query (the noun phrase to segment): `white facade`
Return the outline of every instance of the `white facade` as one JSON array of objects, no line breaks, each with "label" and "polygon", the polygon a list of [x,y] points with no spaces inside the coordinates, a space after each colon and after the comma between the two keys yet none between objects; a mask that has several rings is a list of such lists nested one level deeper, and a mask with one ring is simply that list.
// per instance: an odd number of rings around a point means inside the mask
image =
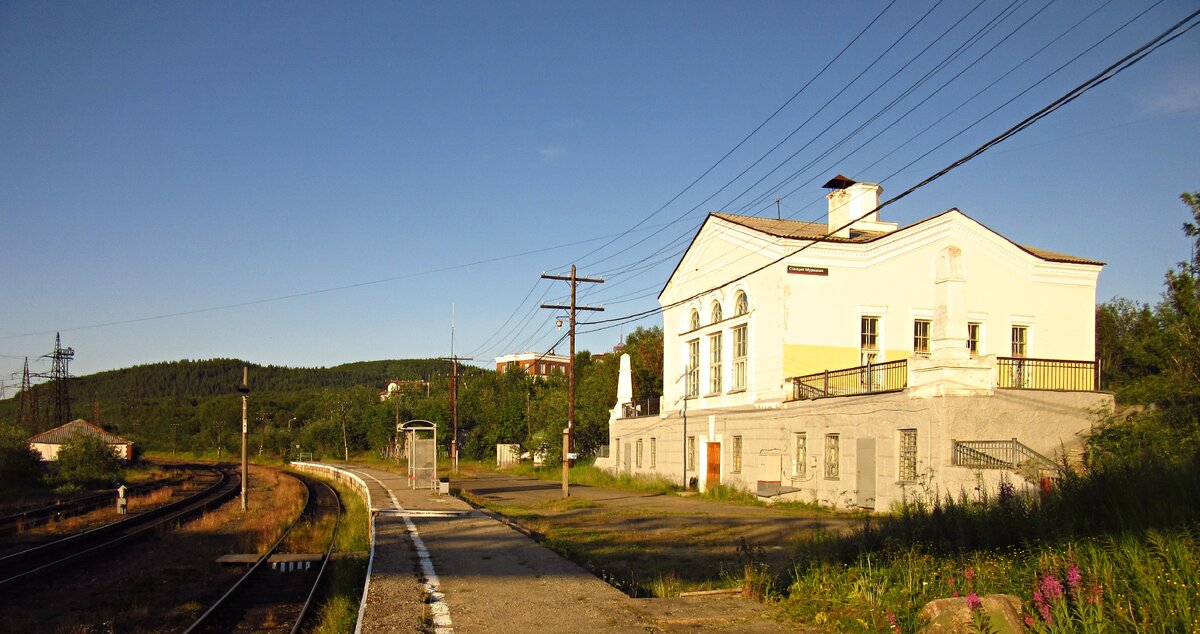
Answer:
[{"label": "white facade", "polygon": [[[1095,391],[1094,324],[1096,282],[1103,263],[1015,244],[954,208],[901,229],[878,218],[879,186],[840,179],[831,195],[828,225],[711,213],[659,296],[664,309],[664,410],[659,416],[632,418],[618,403],[610,423],[610,455],[596,464],[621,472],[653,474],[706,488],[718,481],[777,499],[804,499],[835,505],[883,509],[907,496],[996,486],[1001,478],[1029,488],[1042,474],[1032,466],[1078,446],[1096,411],[1111,408],[1112,396]],[[876,370],[860,366],[897,361],[894,387],[877,384]],[[1072,360],[1069,370],[1044,370],[1043,360]],[[982,468],[979,463],[1010,461],[1008,469]],[[807,375],[808,392],[795,387],[793,378]],[[840,385],[823,373],[844,368]],[[1042,389],[1047,378],[1055,380],[1054,390]]]}]

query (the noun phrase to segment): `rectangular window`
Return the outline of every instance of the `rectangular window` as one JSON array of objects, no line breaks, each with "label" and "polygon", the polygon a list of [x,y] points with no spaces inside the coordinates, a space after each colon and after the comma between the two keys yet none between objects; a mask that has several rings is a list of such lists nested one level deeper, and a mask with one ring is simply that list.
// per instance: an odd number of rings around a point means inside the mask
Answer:
[{"label": "rectangular window", "polygon": [[656,438],[651,437],[650,442],[650,468],[656,468]]},{"label": "rectangular window", "polygon": [[878,357],[879,347],[878,335],[879,329],[879,318],[874,316],[862,316],[861,321],[860,346],[860,365],[867,365],[875,362]]},{"label": "rectangular window", "polygon": [[699,393],[699,339],[688,341],[688,356],[686,396],[691,397],[696,397]]},{"label": "rectangular window", "polygon": [[635,463],[636,467],[640,468],[642,467],[643,451],[643,441],[639,438],[636,442],[636,446]]},{"label": "rectangular window", "polygon": [[717,333],[710,336],[710,388],[709,393],[714,394],[719,394],[722,389],[721,359],[722,355],[722,333]]},{"label": "rectangular window", "polygon": [[615,451],[614,449],[615,459],[615,463],[620,464],[621,455],[620,444],[620,438],[614,438],[614,443]]},{"label": "rectangular window", "polygon": [[696,436],[688,436],[687,443],[686,466],[687,470],[696,470]]},{"label": "rectangular window", "polygon": [[1011,356],[1022,358],[1027,357],[1028,331],[1027,326],[1013,326],[1011,331],[1012,335],[1011,352]]},{"label": "rectangular window", "polygon": [[977,322],[969,322],[967,330],[967,346],[970,353],[973,357],[979,355],[979,345],[981,324]]},{"label": "rectangular window", "polygon": [[733,436],[732,441],[732,473],[740,473],[742,468],[742,436]]},{"label": "rectangular window", "polygon": [[829,479],[835,479],[840,477],[840,438],[838,434],[827,434],[825,437],[825,477]]},{"label": "rectangular window", "polygon": [[930,329],[931,323],[929,320],[919,319],[914,321],[913,334],[913,353],[919,355],[927,355],[930,351]]},{"label": "rectangular window", "polygon": [[899,479],[903,481],[915,481],[917,477],[918,456],[917,439],[917,429],[901,429],[900,434],[899,459]]},{"label": "rectangular window", "polygon": [[733,329],[734,343],[734,389],[745,389],[747,384],[747,363],[748,351],[747,328],[746,324]]},{"label": "rectangular window", "polygon": [[806,477],[807,448],[807,442],[806,433],[803,432],[794,434],[794,447],[793,468],[792,472],[794,477],[802,478]]}]

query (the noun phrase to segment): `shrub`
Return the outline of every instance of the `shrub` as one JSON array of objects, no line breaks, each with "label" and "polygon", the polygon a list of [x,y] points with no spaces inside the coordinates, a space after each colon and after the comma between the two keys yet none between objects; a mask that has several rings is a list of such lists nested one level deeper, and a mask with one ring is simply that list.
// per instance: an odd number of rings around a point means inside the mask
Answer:
[{"label": "shrub", "polygon": [[99,437],[84,435],[79,435],[65,442],[58,454],[58,463],[59,477],[67,482],[86,487],[97,487],[110,486],[122,477],[122,467],[119,459],[113,449]]},{"label": "shrub", "polygon": [[31,448],[28,441],[20,430],[8,425],[0,425],[0,482],[4,482],[6,486],[17,486],[34,484],[40,477],[41,470],[39,454]]}]

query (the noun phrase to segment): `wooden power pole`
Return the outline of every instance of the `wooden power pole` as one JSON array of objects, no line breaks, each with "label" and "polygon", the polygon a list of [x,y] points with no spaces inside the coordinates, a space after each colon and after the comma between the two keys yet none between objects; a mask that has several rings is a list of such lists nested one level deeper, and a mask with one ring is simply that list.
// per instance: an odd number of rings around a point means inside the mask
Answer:
[{"label": "wooden power pole", "polygon": [[563,453],[562,494],[564,498],[569,497],[569,472],[573,442],[576,395],[575,361],[576,347],[576,312],[580,310],[595,311],[604,311],[603,307],[578,306],[576,300],[576,291],[578,283],[604,283],[603,279],[577,277],[576,265],[572,264],[570,277],[542,274],[543,279],[566,281],[570,282],[570,306],[544,304],[540,307],[569,311],[569,338],[570,342],[568,376],[569,388],[568,399],[568,417],[567,426],[564,430]]}]

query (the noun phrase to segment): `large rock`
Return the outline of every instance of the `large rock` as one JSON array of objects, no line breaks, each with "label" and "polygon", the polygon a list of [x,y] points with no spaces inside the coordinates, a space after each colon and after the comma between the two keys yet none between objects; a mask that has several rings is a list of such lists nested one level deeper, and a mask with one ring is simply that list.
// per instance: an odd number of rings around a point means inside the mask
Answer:
[{"label": "large rock", "polygon": [[[967,606],[965,597],[935,599],[921,609],[919,616],[928,624],[920,630],[924,634],[947,634],[972,633],[976,631],[973,627],[974,614]],[[999,634],[1022,634],[1026,632],[1021,615],[1021,601],[1017,596],[994,594],[981,597],[982,609],[986,614],[993,631]]]}]

